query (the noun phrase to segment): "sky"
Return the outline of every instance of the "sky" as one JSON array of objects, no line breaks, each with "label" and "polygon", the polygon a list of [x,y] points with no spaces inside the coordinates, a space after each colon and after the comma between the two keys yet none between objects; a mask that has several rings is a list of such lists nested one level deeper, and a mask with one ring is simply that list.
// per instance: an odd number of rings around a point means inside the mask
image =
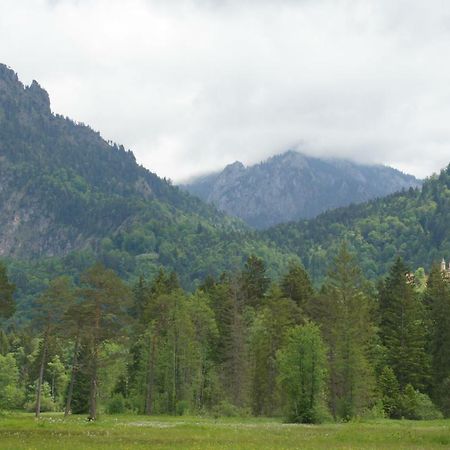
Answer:
[{"label": "sky", "polygon": [[249,165],[291,148],[320,157],[345,157],[359,162],[387,164],[424,178],[450,163],[450,2],[446,0],[55,0],[0,0],[0,61],[14,69],[26,85],[35,79],[49,92],[53,111],[90,125],[107,139],[122,144],[135,153],[137,161],[159,175],[180,182],[197,175],[220,169],[237,160]]}]

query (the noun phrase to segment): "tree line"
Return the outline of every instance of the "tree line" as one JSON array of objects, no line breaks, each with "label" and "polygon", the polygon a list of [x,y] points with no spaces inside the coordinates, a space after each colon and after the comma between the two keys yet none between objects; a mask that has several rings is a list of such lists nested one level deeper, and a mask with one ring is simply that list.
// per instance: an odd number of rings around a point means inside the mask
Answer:
[{"label": "tree line", "polygon": [[[68,414],[86,414],[94,421],[100,413],[179,414],[282,416],[291,422],[316,423],[327,420],[346,421],[358,417],[429,419],[450,416],[450,358],[447,350],[450,345],[450,282],[436,265],[426,277],[421,269],[413,276],[400,258],[396,259],[387,276],[375,285],[365,279],[356,259],[344,243],[328,268],[327,277],[319,289],[315,289],[306,270],[295,261],[279,280],[270,280],[263,259],[251,255],[241,270],[207,278],[191,294],[182,289],[176,274],[162,269],[151,279],[142,278],[133,286],[129,286],[112,270],[98,263],[85,271],[76,282],[68,276],[55,278],[35,301],[33,317],[29,324],[17,328],[5,321],[0,334],[0,409],[25,409],[39,416],[42,411],[60,410]],[[8,279],[6,269],[3,265],[0,269],[0,316],[7,318],[14,314],[14,286]]]}]

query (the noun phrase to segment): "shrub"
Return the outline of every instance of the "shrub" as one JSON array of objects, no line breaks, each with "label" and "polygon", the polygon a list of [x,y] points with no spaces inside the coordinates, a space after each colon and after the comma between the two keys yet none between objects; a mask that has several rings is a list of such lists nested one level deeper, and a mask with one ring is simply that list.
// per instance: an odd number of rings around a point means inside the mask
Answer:
[{"label": "shrub", "polygon": [[185,400],[183,400],[176,403],[176,413],[178,416],[182,416],[188,413],[189,407],[189,402]]},{"label": "shrub", "polygon": [[217,417],[238,417],[240,416],[240,412],[239,408],[225,400],[223,400],[213,407],[213,415]]},{"label": "shrub", "polygon": [[404,393],[401,397],[400,403],[402,416],[407,419],[418,420],[428,420],[439,419],[443,418],[442,414],[427,395],[415,390],[412,386],[408,384],[405,389]]},{"label": "shrub", "polygon": [[18,386],[19,376],[19,372],[13,354],[8,354],[4,356],[0,355],[0,409],[13,409],[22,405],[24,398],[24,393]]},{"label": "shrub", "polygon": [[[56,411],[57,408],[55,403],[51,397],[50,392],[50,387],[47,383],[43,383],[42,388],[41,395],[40,412],[51,412]],[[25,403],[25,409],[29,412],[34,412],[36,408],[36,400],[35,396],[36,394],[36,390],[34,386],[32,391],[34,395],[33,397],[29,396],[29,400]]]},{"label": "shrub", "polygon": [[122,394],[118,393],[116,393],[111,397],[107,405],[106,409],[108,414],[123,414],[126,410],[125,400]]}]

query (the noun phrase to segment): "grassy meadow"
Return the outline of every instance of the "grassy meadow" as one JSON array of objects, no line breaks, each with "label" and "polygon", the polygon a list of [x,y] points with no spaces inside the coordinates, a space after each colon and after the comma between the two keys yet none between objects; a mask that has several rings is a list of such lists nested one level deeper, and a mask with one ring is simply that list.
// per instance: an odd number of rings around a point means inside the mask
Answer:
[{"label": "grassy meadow", "polygon": [[422,422],[408,421],[391,421],[385,420],[339,424],[311,425],[298,425],[284,424],[277,420],[265,419],[252,419],[180,417],[110,416],[102,416],[99,421],[92,423],[87,422],[85,416],[73,416],[65,420],[61,414],[45,414],[37,421],[31,414],[19,413],[0,416],[0,448],[13,450],[26,449],[149,449],[351,449],[450,449],[450,420]]}]

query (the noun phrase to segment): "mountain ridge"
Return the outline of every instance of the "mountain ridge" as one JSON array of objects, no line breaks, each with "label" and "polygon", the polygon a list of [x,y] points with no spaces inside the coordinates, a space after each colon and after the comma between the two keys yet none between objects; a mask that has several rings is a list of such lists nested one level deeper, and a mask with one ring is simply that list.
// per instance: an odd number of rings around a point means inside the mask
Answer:
[{"label": "mountain ridge", "polygon": [[[161,267],[177,271],[185,287],[192,287],[206,276],[239,267],[250,254],[265,256],[270,270],[276,273],[286,265],[286,254],[280,252],[264,237],[259,237],[240,220],[229,217],[138,164],[132,152],[119,145],[109,143],[88,126],[51,112],[49,94],[36,82],[24,87],[13,70],[4,65],[0,66],[0,257],[7,258],[20,296],[25,292],[28,297],[41,290],[52,275],[69,272],[75,276],[95,261],[100,261],[127,279],[136,279],[141,273],[151,277]],[[35,273],[43,274],[36,279]]]},{"label": "mountain ridge", "polygon": [[284,153],[273,156],[257,164],[246,166],[238,161],[226,166],[222,171],[201,176],[180,187],[233,216],[238,217],[254,228],[263,229],[280,223],[315,217],[324,211],[384,196],[403,189],[420,186],[421,182],[411,175],[404,174],[396,169],[381,165],[366,165],[339,158],[318,158],[305,155],[301,153],[290,150]]}]

